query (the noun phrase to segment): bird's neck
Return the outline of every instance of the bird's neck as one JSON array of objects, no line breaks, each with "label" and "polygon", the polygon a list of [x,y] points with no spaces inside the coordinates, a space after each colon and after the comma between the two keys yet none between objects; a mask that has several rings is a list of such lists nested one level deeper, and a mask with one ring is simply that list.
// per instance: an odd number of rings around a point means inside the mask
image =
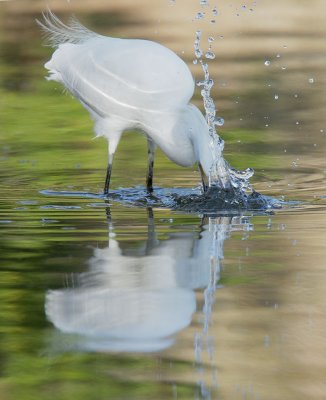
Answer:
[{"label": "bird's neck", "polygon": [[191,130],[192,139],[197,159],[207,177],[210,177],[210,180],[219,182],[224,187],[228,187],[230,183],[230,177],[228,165],[223,157],[223,142],[214,132],[213,136],[210,134],[208,125],[202,113],[194,106],[190,105],[191,109],[192,120],[191,122],[193,126]]},{"label": "bird's neck", "polygon": [[206,175],[209,176],[214,160],[214,156],[211,145],[213,139],[210,135],[208,126],[206,120],[203,115],[197,107],[191,104],[187,105],[187,116],[190,136],[192,141],[197,160],[201,165]]}]

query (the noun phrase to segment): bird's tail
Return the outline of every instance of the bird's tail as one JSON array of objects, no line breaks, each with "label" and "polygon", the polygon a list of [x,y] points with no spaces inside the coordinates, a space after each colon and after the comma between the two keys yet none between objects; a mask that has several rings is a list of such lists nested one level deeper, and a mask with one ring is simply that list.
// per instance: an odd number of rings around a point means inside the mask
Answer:
[{"label": "bird's tail", "polygon": [[76,17],[72,16],[69,21],[68,25],[64,24],[50,9],[43,13],[43,21],[35,20],[42,29],[45,35],[46,41],[51,47],[57,48],[60,44],[67,43],[71,43],[78,44],[82,43],[91,38],[98,36],[96,33],[88,29],[80,23]]}]

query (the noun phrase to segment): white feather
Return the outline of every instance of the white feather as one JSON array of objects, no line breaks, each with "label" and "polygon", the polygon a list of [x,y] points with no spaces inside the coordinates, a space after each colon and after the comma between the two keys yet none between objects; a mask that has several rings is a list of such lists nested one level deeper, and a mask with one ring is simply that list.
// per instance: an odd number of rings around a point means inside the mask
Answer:
[{"label": "white feather", "polygon": [[81,24],[76,17],[72,16],[69,21],[69,25],[64,24],[49,8],[48,11],[43,13],[43,18],[44,22],[40,22],[37,18],[36,21],[40,26],[45,34],[46,40],[49,44],[51,46],[55,48],[59,47],[60,44],[67,43],[79,44],[84,42],[91,38],[99,35],[93,32]]}]

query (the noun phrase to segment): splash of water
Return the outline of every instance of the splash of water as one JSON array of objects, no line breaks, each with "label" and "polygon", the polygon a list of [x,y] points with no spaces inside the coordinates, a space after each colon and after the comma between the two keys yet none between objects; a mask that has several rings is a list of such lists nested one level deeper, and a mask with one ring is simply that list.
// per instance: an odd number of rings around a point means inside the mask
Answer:
[{"label": "splash of water", "polygon": [[[214,80],[210,76],[208,63],[203,59],[204,54],[200,46],[202,32],[197,29],[194,43],[195,57],[194,64],[200,63],[204,74],[204,79],[196,83],[201,89],[201,95],[203,100],[209,132],[211,138],[210,147],[213,157],[213,164],[209,176],[209,187],[217,186],[223,189],[236,189],[244,192],[248,190],[254,192],[248,180],[253,176],[254,172],[250,167],[244,171],[239,171],[232,168],[223,158],[224,142],[219,136],[216,131],[216,127],[224,125],[224,118],[218,116],[216,107],[214,101],[211,96],[211,90],[214,84]],[[208,39],[209,46],[205,56],[206,59],[215,59],[215,54],[212,49],[212,44],[214,39],[211,35]],[[209,3],[200,1],[200,5],[207,7]],[[214,15],[218,14],[216,6],[212,11]]]}]

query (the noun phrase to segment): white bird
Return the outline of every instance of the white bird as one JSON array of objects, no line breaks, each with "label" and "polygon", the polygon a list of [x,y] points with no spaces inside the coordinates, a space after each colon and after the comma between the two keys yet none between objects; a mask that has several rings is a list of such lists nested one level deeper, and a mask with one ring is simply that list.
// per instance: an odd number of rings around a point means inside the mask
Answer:
[{"label": "white bird", "polygon": [[154,156],[155,149],[158,145],[169,159],[179,165],[186,167],[198,162],[204,189],[206,191],[208,177],[214,161],[210,146],[211,138],[206,120],[198,108],[189,103],[194,91],[194,80],[188,66],[173,52],[160,44],[147,40],[111,38],[94,33],[83,26],[73,17],[67,26],[50,11],[44,15],[44,22],[37,21],[48,35],[49,43],[56,48],[50,60],[44,66],[50,71],[47,79],[59,82],[88,110],[95,123],[94,129],[97,136],[103,136],[108,139],[108,148],[109,158],[104,191],[104,195],[108,194],[113,158],[122,134],[126,130],[135,129],[145,134],[148,142],[148,166],[146,183],[148,192],[152,191]]}]

